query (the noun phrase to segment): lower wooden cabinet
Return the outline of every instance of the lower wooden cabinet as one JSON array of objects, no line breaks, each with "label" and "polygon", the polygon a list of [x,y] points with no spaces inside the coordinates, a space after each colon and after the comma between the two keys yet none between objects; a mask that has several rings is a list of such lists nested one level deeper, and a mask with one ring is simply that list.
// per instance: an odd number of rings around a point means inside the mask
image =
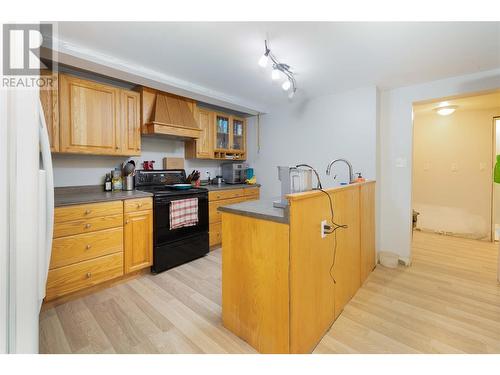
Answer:
[{"label": "lower wooden cabinet", "polygon": [[153,222],[152,197],[118,201],[75,205],[55,208],[55,214],[54,239],[46,289],[46,301],[50,301],[113,279],[119,278],[126,274],[149,267],[152,263],[153,235]]},{"label": "lower wooden cabinet", "polygon": [[221,190],[209,191],[209,244],[211,248],[220,245],[222,242],[222,216],[218,209],[219,207],[238,203],[251,200],[258,200],[260,196],[260,187],[252,187],[248,188],[240,188]]},{"label": "lower wooden cabinet", "polygon": [[52,300],[70,293],[99,284],[105,281],[113,279],[123,275],[123,253],[119,252],[114,254],[108,255],[85,261],[54,269],[49,271],[48,275],[46,291],[46,300]]},{"label": "lower wooden cabinet", "polygon": [[152,210],[144,210],[125,214],[124,237],[125,241],[124,252],[124,261],[125,259],[124,269],[125,273],[129,273],[148,267],[152,265],[153,242],[153,215]]}]

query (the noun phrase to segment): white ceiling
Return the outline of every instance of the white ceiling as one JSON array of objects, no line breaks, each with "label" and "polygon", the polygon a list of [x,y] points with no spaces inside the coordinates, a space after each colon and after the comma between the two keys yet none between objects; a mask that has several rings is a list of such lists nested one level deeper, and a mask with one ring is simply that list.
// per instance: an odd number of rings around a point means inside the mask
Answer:
[{"label": "white ceiling", "polygon": [[288,100],[278,84],[271,82],[270,71],[259,68],[257,62],[264,49],[263,41],[267,37],[273,52],[280,60],[290,65],[295,72],[300,96],[311,97],[374,85],[382,89],[398,87],[453,76],[493,69],[500,67],[500,23],[473,22],[465,23],[323,23],[301,22],[194,23],[92,22],[63,22],[58,25],[58,38],[66,47],[58,48],[80,52],[83,56],[95,54],[113,61],[120,61],[122,65],[140,67],[164,76],[174,77],[179,86],[192,84],[203,91],[240,103],[248,103],[248,108],[269,108]]}]

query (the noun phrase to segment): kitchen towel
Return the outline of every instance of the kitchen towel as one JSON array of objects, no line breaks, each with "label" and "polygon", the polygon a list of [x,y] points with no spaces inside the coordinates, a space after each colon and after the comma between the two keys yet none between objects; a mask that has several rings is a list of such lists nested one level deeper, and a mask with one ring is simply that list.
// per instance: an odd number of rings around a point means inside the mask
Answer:
[{"label": "kitchen towel", "polygon": [[500,155],[497,155],[496,158],[496,163],[494,171],[494,182],[496,183],[500,183]]},{"label": "kitchen towel", "polygon": [[198,198],[191,198],[187,199],[177,200],[171,202],[170,209],[170,230],[185,227],[194,226],[198,224]]}]

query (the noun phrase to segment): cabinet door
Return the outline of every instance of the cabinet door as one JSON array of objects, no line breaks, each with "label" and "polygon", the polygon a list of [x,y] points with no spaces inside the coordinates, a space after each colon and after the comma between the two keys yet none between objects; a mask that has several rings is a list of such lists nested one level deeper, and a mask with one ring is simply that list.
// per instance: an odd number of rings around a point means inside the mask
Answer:
[{"label": "cabinet door", "polygon": [[153,238],[152,215],[151,209],[146,211],[142,211],[125,214],[124,237],[124,269],[125,273],[128,273],[142,269],[152,265]]},{"label": "cabinet door", "polygon": [[106,85],[66,75],[60,73],[59,80],[60,124],[60,151],[71,153],[106,154],[120,154],[121,148],[120,136],[121,132],[119,109],[120,104],[119,89]]},{"label": "cabinet door", "polygon": [[58,92],[58,75],[51,72],[47,72],[39,77],[44,81],[44,85],[40,90],[40,97],[48,132],[49,140],[52,152],[59,152],[59,115]]},{"label": "cabinet door", "polygon": [[196,140],[196,154],[197,158],[213,158],[213,126],[214,116],[213,112],[203,109],[197,109],[197,118],[199,125],[202,130],[202,132],[199,139]]},{"label": "cabinet door", "polygon": [[230,150],[230,116],[225,115],[221,114],[216,114],[215,119],[216,136],[215,139],[216,143],[215,145],[215,149],[224,150]]},{"label": "cabinet door", "polygon": [[140,155],[141,149],[140,117],[140,94],[133,91],[121,90],[121,101],[120,106],[122,119],[121,117],[124,137],[123,148],[123,153],[127,155]]},{"label": "cabinet door", "polygon": [[232,117],[232,122],[231,131],[232,135],[231,142],[231,149],[237,151],[245,151],[246,135],[246,127],[245,120],[241,118]]}]

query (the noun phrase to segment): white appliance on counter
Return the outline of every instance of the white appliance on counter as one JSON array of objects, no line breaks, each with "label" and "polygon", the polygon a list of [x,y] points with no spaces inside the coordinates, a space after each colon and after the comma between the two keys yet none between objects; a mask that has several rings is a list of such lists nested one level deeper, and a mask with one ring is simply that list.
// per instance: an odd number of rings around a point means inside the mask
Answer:
[{"label": "white appliance on counter", "polygon": [[1,165],[5,170],[5,183],[0,186],[1,200],[3,212],[0,219],[2,239],[0,243],[3,248],[0,257],[0,285],[1,289],[0,312],[0,353],[38,353],[40,307],[44,297],[52,242],[54,203],[54,196],[52,162],[48,134],[42,107],[37,89],[13,89],[2,92],[1,118],[2,122]]},{"label": "white appliance on counter", "polygon": [[289,205],[285,195],[312,190],[312,170],[308,168],[304,168],[295,166],[278,166],[278,176],[281,183],[281,197],[279,201],[273,202],[273,206],[279,208],[285,208]]}]

